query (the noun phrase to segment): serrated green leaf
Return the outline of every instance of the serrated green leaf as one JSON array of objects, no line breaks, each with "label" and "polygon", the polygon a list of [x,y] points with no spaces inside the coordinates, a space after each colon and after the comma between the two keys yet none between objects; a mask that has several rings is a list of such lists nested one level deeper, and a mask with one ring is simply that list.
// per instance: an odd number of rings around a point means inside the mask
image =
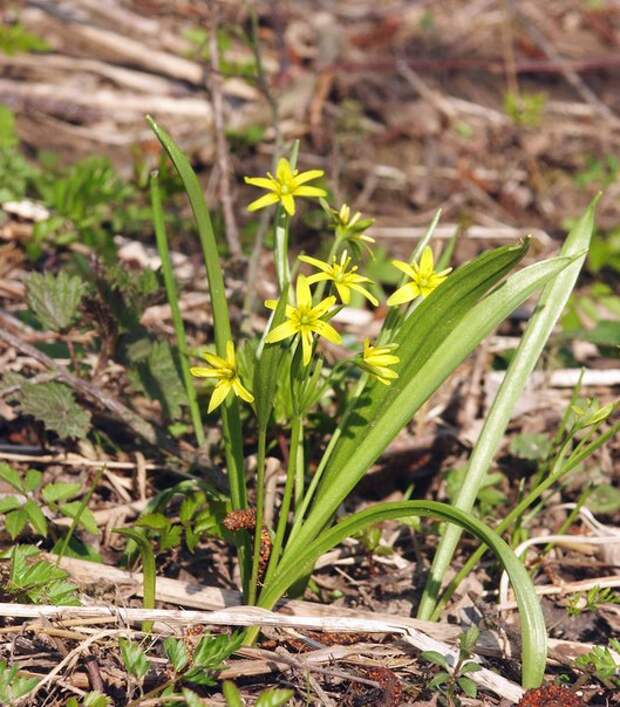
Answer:
[{"label": "serrated green leaf", "polygon": [[46,485],[41,491],[41,495],[44,501],[49,504],[65,501],[77,495],[81,489],[81,483],[55,482]]},{"label": "serrated green leaf", "polygon": [[170,526],[171,522],[166,516],[161,513],[149,513],[138,518],[134,524],[137,527],[142,527],[153,530],[162,530]]},{"label": "serrated green leaf", "polygon": [[242,633],[235,633],[230,636],[223,634],[216,636],[203,636],[196,648],[193,655],[193,663],[196,667],[213,670],[218,669],[224,660],[225,660],[241,646],[243,642],[243,637]]},{"label": "serrated green leaf", "polygon": [[438,673],[437,673],[429,683],[429,688],[433,689],[434,688],[446,683],[450,677],[449,673],[443,671]]},{"label": "serrated green leaf", "polygon": [[47,537],[47,521],[42,511],[34,500],[30,499],[23,505],[23,510],[26,514],[31,525],[38,534]]},{"label": "serrated green leaf", "polygon": [[172,548],[180,546],[183,533],[183,528],[180,524],[175,524],[166,529],[160,536],[160,548],[162,552],[164,552]]},{"label": "serrated green leaf", "polygon": [[459,685],[467,697],[471,698],[475,698],[477,694],[477,686],[474,681],[467,677],[460,677],[457,681]]},{"label": "serrated green leaf", "polygon": [[84,284],[79,276],[70,276],[64,270],[55,275],[49,272],[41,273],[31,273],[26,280],[26,297],[28,305],[44,328],[59,331],[67,330],[75,320],[84,291]]},{"label": "serrated green leaf", "polygon": [[131,675],[141,681],[149,670],[150,664],[145,654],[139,645],[125,638],[119,638],[119,646],[124,666],[127,671]]},{"label": "serrated green leaf", "polygon": [[0,499],[0,513],[4,514],[21,507],[23,503],[23,500],[16,496],[7,496]]},{"label": "serrated green leaf", "polygon": [[81,508],[83,504],[79,501],[73,501],[73,502],[62,504],[59,508],[60,512],[67,517],[74,519],[79,515],[79,524],[83,526],[88,532],[95,535],[99,532],[95,517],[90,509],[86,508]]},{"label": "serrated green leaf", "polygon": [[86,694],[83,699],[82,707],[112,707],[113,703],[111,698],[97,691],[93,691]]},{"label": "serrated green leaf", "polygon": [[449,665],[446,659],[442,654],[437,651],[429,650],[431,651],[423,651],[420,655],[423,659],[447,670],[449,669]]},{"label": "serrated green leaf", "polygon": [[23,508],[7,513],[5,520],[5,526],[7,531],[13,540],[22,532],[28,520],[28,517]]},{"label": "serrated green leaf", "polygon": [[186,646],[182,640],[178,640],[170,637],[164,640],[163,644],[166,655],[168,659],[177,673],[181,672],[188,663],[189,657]]},{"label": "serrated green leaf", "polygon": [[16,666],[9,667],[5,661],[0,661],[0,704],[7,705],[13,704],[20,698],[24,696],[34,688],[41,678],[25,676],[19,672]]},{"label": "serrated green leaf", "polygon": [[23,386],[22,392],[21,409],[22,413],[32,416],[43,423],[47,430],[53,431],[62,439],[73,437],[80,439],[85,438],[91,427],[91,416],[89,412],[80,407],[76,401],[70,388],[60,383],[50,382],[35,384],[29,383]]},{"label": "serrated green leaf", "polygon": [[188,688],[183,688],[182,693],[188,707],[204,707],[204,702],[200,696],[196,693]]},{"label": "serrated green leaf", "polygon": [[40,471],[32,469],[27,469],[24,479],[24,487],[26,492],[32,492],[36,490],[40,485],[43,479],[43,475]]},{"label": "serrated green leaf", "polygon": [[3,462],[0,462],[0,478],[11,486],[16,490],[20,492],[24,492],[24,488],[23,481],[19,473],[13,469],[7,464]]},{"label": "serrated green leaf", "polygon": [[272,688],[262,691],[256,702],[256,707],[278,707],[282,705],[286,705],[294,695],[294,691],[290,689],[283,689]]}]

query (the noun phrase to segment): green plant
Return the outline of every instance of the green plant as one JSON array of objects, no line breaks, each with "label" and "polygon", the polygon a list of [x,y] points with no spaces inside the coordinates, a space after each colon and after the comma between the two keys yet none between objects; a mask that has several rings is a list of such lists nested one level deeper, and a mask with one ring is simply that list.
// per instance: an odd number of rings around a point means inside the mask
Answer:
[{"label": "green plant", "polygon": [[[258,696],[255,703],[255,707],[277,707],[288,704],[294,693],[294,690],[286,689],[269,688],[262,691]],[[222,688],[227,707],[244,707],[246,703],[242,698],[240,692],[234,683],[230,681],[224,681]]]},{"label": "green plant", "polygon": [[111,698],[96,691],[92,691],[85,694],[83,698],[79,701],[74,697],[69,698],[64,707],[112,707],[113,703]]},{"label": "green plant", "polygon": [[[350,264],[336,269],[350,240],[362,241],[358,215],[343,214],[331,222],[336,236],[315,291],[302,274],[294,283],[288,250],[290,220],[297,211],[297,197],[315,197],[325,191],[307,183],[323,176],[319,170],[296,171],[297,147],[293,148],[289,161],[281,158],[274,176],[249,178],[247,182],[268,192],[250,204],[251,211],[275,204],[273,252],[279,298],[266,304],[272,311],[267,330],[257,343],[251,342],[243,358],[231,355],[242,347],[234,345],[215,239],[201,189],[188,161],[167,133],[150,120],[150,124],[180,174],[189,197],[203,247],[213,309],[216,358],[206,359],[211,367],[201,369],[201,376],[213,378],[217,383],[210,407],[221,411],[223,438],[233,511],[252,515],[252,524],[239,524],[234,532],[239,550],[244,592],[249,603],[270,609],[285,592],[301,591],[317,558],[345,538],[390,518],[433,517],[468,530],[491,547],[511,577],[519,605],[523,634],[523,684],[538,685],[544,672],[546,637],[539,603],[525,569],[503,540],[468,511],[428,500],[378,504],[332,524],[335,513],[383,450],[456,366],[519,304],[544,286],[541,314],[534,319],[509,380],[516,382],[515,391],[503,399],[500,418],[510,414],[519,387],[532,368],[571,289],[587,248],[593,221],[593,205],[570,236],[561,257],[534,264],[510,275],[528,249],[528,241],[487,252],[450,274],[442,257],[436,271],[429,244],[439,213],[407,263],[396,265],[404,274],[394,282],[399,288],[392,308],[376,342],[367,342],[363,351],[338,365],[335,387],[342,394],[332,435],[311,478],[308,461],[309,420],[333,372],[315,352],[318,337],[341,343],[341,337],[329,322],[338,310]],[[265,493],[265,460],[278,388],[289,392],[283,425],[289,430],[286,484],[274,528],[263,528]],[[238,397],[251,406],[255,416],[257,460],[255,508],[249,508],[245,476]],[[468,485],[474,499],[484,473]],[[259,630],[249,629],[245,640],[252,643]],[[267,554],[263,540],[267,534],[272,548]],[[241,378],[245,369],[252,372],[251,380]],[[247,528],[254,527],[253,549]]]},{"label": "green plant", "polygon": [[578,616],[584,612],[591,612],[596,610],[602,604],[620,604],[620,594],[609,587],[602,588],[598,585],[595,585],[585,593],[575,593],[569,597],[567,605],[567,612],[569,616]]},{"label": "green plant", "polygon": [[546,94],[542,92],[534,93],[516,93],[508,90],[504,97],[504,111],[518,127],[533,128],[540,124],[546,106],[547,100]]},{"label": "green plant", "polygon": [[17,545],[9,552],[10,562],[9,578],[4,590],[19,602],[75,606],[80,604],[77,595],[77,587],[68,581],[68,573],[47,561],[39,558],[40,553],[37,548],[27,545]]},{"label": "green plant", "polygon": [[5,661],[0,661],[0,703],[7,705],[13,704],[37,685],[40,679],[37,677],[28,677],[19,671],[17,666],[9,667]]},{"label": "green plant", "polygon": [[12,56],[19,53],[42,52],[49,50],[51,48],[44,39],[27,30],[20,22],[12,24],[6,24],[0,25],[0,52],[8,56]]},{"label": "green plant", "polygon": [[608,688],[611,689],[620,687],[620,670],[619,666],[620,658],[620,641],[611,638],[607,647],[601,646],[594,646],[590,652],[575,658],[575,666],[582,670],[588,675],[595,677]]},{"label": "green plant", "polygon": [[437,651],[425,651],[421,653],[421,657],[439,667],[441,671],[435,674],[429,683],[428,687],[440,693],[440,702],[457,707],[462,704],[458,694],[461,690],[469,698],[475,699],[477,695],[477,685],[467,674],[481,670],[481,666],[470,659],[472,655],[480,633],[476,626],[471,626],[459,636],[459,655],[452,667],[446,657]]}]

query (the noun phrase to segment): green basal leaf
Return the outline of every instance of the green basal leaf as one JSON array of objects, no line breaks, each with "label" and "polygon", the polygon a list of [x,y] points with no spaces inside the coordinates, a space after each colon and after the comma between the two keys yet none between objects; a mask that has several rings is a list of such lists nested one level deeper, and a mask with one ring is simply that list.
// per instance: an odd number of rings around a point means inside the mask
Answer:
[{"label": "green basal leaf", "polygon": [[46,485],[41,492],[41,496],[46,503],[51,504],[61,501],[66,501],[75,496],[81,491],[81,483],[55,482]]},{"label": "green basal leaf", "polygon": [[367,527],[386,520],[404,518],[415,515],[433,517],[453,523],[472,533],[493,551],[508,574],[517,600],[521,625],[522,645],[522,682],[525,687],[535,687],[539,685],[544,675],[546,661],[547,643],[546,629],[541,607],[530,578],[523,565],[503,539],[487,526],[472,516],[445,504],[431,501],[408,501],[404,502],[378,504],[344,519],[334,526],[325,530],[317,537],[296,550],[294,557],[285,554],[275,575],[260,597],[259,606],[270,608],[288,589],[295,582],[309,572],[320,555],[334,547],[343,540]]},{"label": "green basal leaf", "polygon": [[26,514],[31,525],[38,534],[44,537],[47,537],[47,521],[42,511],[35,501],[30,498],[23,506],[24,513]]},{"label": "green basal leaf", "polygon": [[18,668],[15,666],[9,667],[5,661],[0,661],[0,703],[4,705],[11,705],[31,691],[37,684],[41,678],[37,677],[28,677],[18,672]]},{"label": "green basal leaf", "polygon": [[272,688],[262,691],[256,702],[256,707],[279,707],[287,704],[292,698],[294,694],[294,691],[290,689],[285,689]]},{"label": "green basal leaf", "polygon": [[228,707],[244,707],[244,702],[238,689],[232,681],[226,679],[222,686],[222,691]]},{"label": "green basal leaf", "polygon": [[70,388],[60,383],[52,382],[34,384],[29,383],[22,386],[21,412],[42,422],[47,430],[55,432],[62,439],[73,438],[84,439],[91,428],[91,415],[77,403]]},{"label": "green basal leaf", "polygon": [[25,474],[24,479],[24,488],[26,492],[30,493],[36,490],[40,485],[42,481],[43,477],[43,473],[37,470],[32,469],[28,469]]},{"label": "green basal leaf", "polygon": [[24,485],[20,474],[4,462],[0,462],[0,479],[4,481],[14,488],[17,491],[21,493],[25,491]]},{"label": "green basal leaf", "polygon": [[5,520],[5,528],[13,540],[22,532],[29,518],[23,508],[20,508],[7,514]]},{"label": "green basal leaf", "polygon": [[56,331],[63,331],[69,328],[75,320],[84,291],[84,284],[79,276],[70,276],[64,271],[60,271],[57,276],[50,272],[40,273],[31,273],[26,280],[26,297],[28,305],[44,328]]},{"label": "green basal leaf", "polygon": [[124,666],[128,673],[139,680],[142,680],[150,668],[150,663],[145,654],[139,645],[125,638],[119,638],[119,646]]},{"label": "green basal leaf", "polygon": [[180,673],[189,661],[189,657],[186,646],[182,640],[169,637],[164,640],[163,644],[166,655],[173,667],[176,673]]}]

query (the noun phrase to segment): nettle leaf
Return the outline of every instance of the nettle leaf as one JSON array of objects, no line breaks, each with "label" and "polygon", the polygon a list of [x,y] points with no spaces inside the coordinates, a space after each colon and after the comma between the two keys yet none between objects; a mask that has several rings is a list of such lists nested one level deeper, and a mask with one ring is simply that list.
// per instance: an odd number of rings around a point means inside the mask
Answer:
[{"label": "nettle leaf", "polygon": [[150,664],[145,654],[139,645],[127,639],[119,638],[119,645],[124,666],[127,671],[138,680],[142,680],[149,670]]},{"label": "nettle leaf", "polygon": [[19,473],[13,469],[7,464],[3,462],[0,462],[0,478],[19,492],[24,492],[24,487],[22,479]]},{"label": "nettle leaf", "polygon": [[282,689],[272,688],[261,692],[256,702],[256,707],[279,707],[282,705],[286,705],[293,696],[294,695],[294,691],[290,689]]},{"label": "nettle leaf", "polygon": [[133,385],[144,392],[152,399],[160,401],[165,417],[173,420],[181,415],[181,406],[187,404],[187,399],[175,353],[167,342],[161,341],[154,342],[145,337],[132,344],[128,350],[130,362],[134,364],[134,369],[129,371],[129,377]]},{"label": "nettle leaf", "polygon": [[79,493],[81,489],[81,483],[56,482],[48,484],[42,489],[41,496],[46,503],[51,504],[61,501],[66,501]]},{"label": "nettle leaf", "polygon": [[55,432],[62,439],[73,437],[80,439],[85,438],[91,427],[91,416],[89,412],[80,407],[76,401],[70,388],[60,383],[49,382],[36,384],[29,383],[23,386],[22,391],[21,410],[24,414],[29,415],[42,422],[47,430]]},{"label": "nettle leaf", "polygon": [[177,673],[181,672],[188,663],[189,661],[189,657],[186,646],[182,640],[178,640],[171,637],[164,639],[163,645],[166,655],[168,659]]},{"label": "nettle leaf", "polygon": [[68,329],[74,322],[84,291],[84,284],[79,276],[71,276],[62,270],[57,276],[49,272],[30,274],[26,281],[26,296],[28,305],[44,328],[56,331],[62,331]]}]

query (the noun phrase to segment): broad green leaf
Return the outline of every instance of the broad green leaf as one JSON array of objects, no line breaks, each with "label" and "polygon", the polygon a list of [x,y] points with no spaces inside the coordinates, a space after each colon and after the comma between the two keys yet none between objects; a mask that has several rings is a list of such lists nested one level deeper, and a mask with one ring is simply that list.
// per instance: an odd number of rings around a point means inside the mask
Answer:
[{"label": "broad green leaf", "polygon": [[84,284],[79,276],[71,276],[62,270],[57,276],[50,272],[40,273],[31,273],[26,280],[26,297],[28,305],[44,328],[59,331],[67,330],[75,320],[84,290]]},{"label": "broad green leaf", "polygon": [[457,681],[459,685],[467,697],[471,698],[475,698],[477,694],[477,687],[474,681],[467,677],[460,677]]},{"label": "broad green leaf", "polygon": [[429,662],[434,664],[447,670],[449,669],[449,665],[444,655],[443,655],[437,651],[430,650],[428,651],[423,651],[420,655],[420,657]]},{"label": "broad green leaf", "polygon": [[22,387],[21,413],[32,416],[43,423],[46,429],[54,432],[62,439],[73,437],[80,439],[85,438],[91,426],[91,414],[78,405],[70,388],[65,385],[53,382],[34,384],[28,383]]},{"label": "broad green leaf", "polygon": [[47,537],[47,521],[42,511],[35,501],[30,499],[23,505],[23,510],[26,514],[31,525],[38,534]]},{"label": "broad green leaf", "polygon": [[186,703],[188,707],[204,707],[205,703],[201,697],[196,693],[188,688],[183,688],[182,693]]},{"label": "broad green leaf", "polygon": [[161,513],[150,513],[141,516],[135,521],[134,525],[138,527],[142,527],[153,530],[162,530],[170,526],[171,522],[166,516]]},{"label": "broad green leaf", "polygon": [[544,460],[550,453],[553,447],[552,442],[548,435],[541,433],[522,433],[513,438],[510,443],[510,453],[520,458],[534,461],[539,460]]},{"label": "broad green leaf", "polygon": [[508,574],[518,604],[522,641],[522,683],[526,688],[539,686],[545,671],[547,644],[546,628],[540,604],[529,576],[523,565],[503,539],[487,526],[469,514],[442,503],[430,501],[407,501],[403,502],[377,504],[344,519],[334,526],[325,530],[315,539],[296,550],[295,555],[285,554],[274,577],[261,594],[259,606],[270,609],[291,585],[309,572],[320,555],[334,547],[348,537],[365,528],[386,520],[404,518],[414,515],[434,517],[457,525],[473,534],[493,551]]},{"label": "broad green leaf", "polygon": [[[594,208],[599,197],[596,198],[569,234],[561,250],[561,255],[569,259],[568,266],[555,272],[555,277],[545,284],[536,309],[521,340],[486,418],[470,459],[466,476],[455,503],[458,508],[470,512],[478,495],[485,476],[511,417],[514,408],[572,291],[586,256],[594,224]],[[418,610],[418,618],[429,619],[437,601],[438,593],[460,536],[460,530],[455,527],[448,527],[438,547]],[[528,268],[518,275],[524,275]]]},{"label": "broad green leaf", "polygon": [[41,678],[37,677],[28,677],[19,672],[16,666],[9,667],[5,661],[0,661],[0,703],[4,705],[12,705],[20,698],[26,696],[37,684]]},{"label": "broad green leaf", "polygon": [[23,504],[23,498],[15,496],[7,496],[0,499],[0,513],[6,514],[7,513],[21,507]]},{"label": "broad green leaf", "polygon": [[124,666],[127,671],[131,675],[139,680],[142,680],[150,668],[150,664],[145,654],[139,645],[125,638],[119,638],[119,646]]},{"label": "broad green leaf", "polygon": [[184,641],[170,637],[164,640],[163,644],[166,655],[173,667],[176,673],[180,673],[188,663],[189,657]]},{"label": "broad green leaf", "polygon": [[449,680],[450,676],[448,672],[444,671],[437,673],[429,683],[429,688],[433,689],[440,686],[444,684]]},{"label": "broad green leaf", "polygon": [[25,492],[23,481],[19,473],[13,469],[7,464],[3,462],[0,462],[0,478],[19,492]]},{"label": "broad green leaf", "polygon": [[[330,519],[340,504],[348,495],[371,465],[435,390],[493,329],[526,299],[571,262],[569,258],[557,258],[529,266],[506,280],[489,295],[466,312],[446,337],[428,355],[420,367],[400,379],[395,386],[395,395],[373,416],[367,411],[358,411],[357,432],[351,431],[357,446],[350,448],[350,438],[343,437],[343,445],[332,457],[328,466],[329,476],[324,478],[309,515],[286,549],[286,555],[293,556],[311,540]],[[413,316],[449,283],[449,279],[415,311]],[[406,355],[404,366],[409,368]],[[427,332],[427,336],[432,338],[432,332]]]},{"label": "broad green leaf", "polygon": [[44,501],[49,504],[55,503],[61,501],[65,501],[77,495],[81,489],[81,483],[55,482],[46,485],[41,491],[41,495]]},{"label": "broad green leaf", "polygon": [[241,646],[243,639],[243,633],[235,633],[230,636],[223,634],[216,636],[207,635],[202,637],[195,650],[193,656],[193,664],[198,667],[209,669],[216,669]]}]

